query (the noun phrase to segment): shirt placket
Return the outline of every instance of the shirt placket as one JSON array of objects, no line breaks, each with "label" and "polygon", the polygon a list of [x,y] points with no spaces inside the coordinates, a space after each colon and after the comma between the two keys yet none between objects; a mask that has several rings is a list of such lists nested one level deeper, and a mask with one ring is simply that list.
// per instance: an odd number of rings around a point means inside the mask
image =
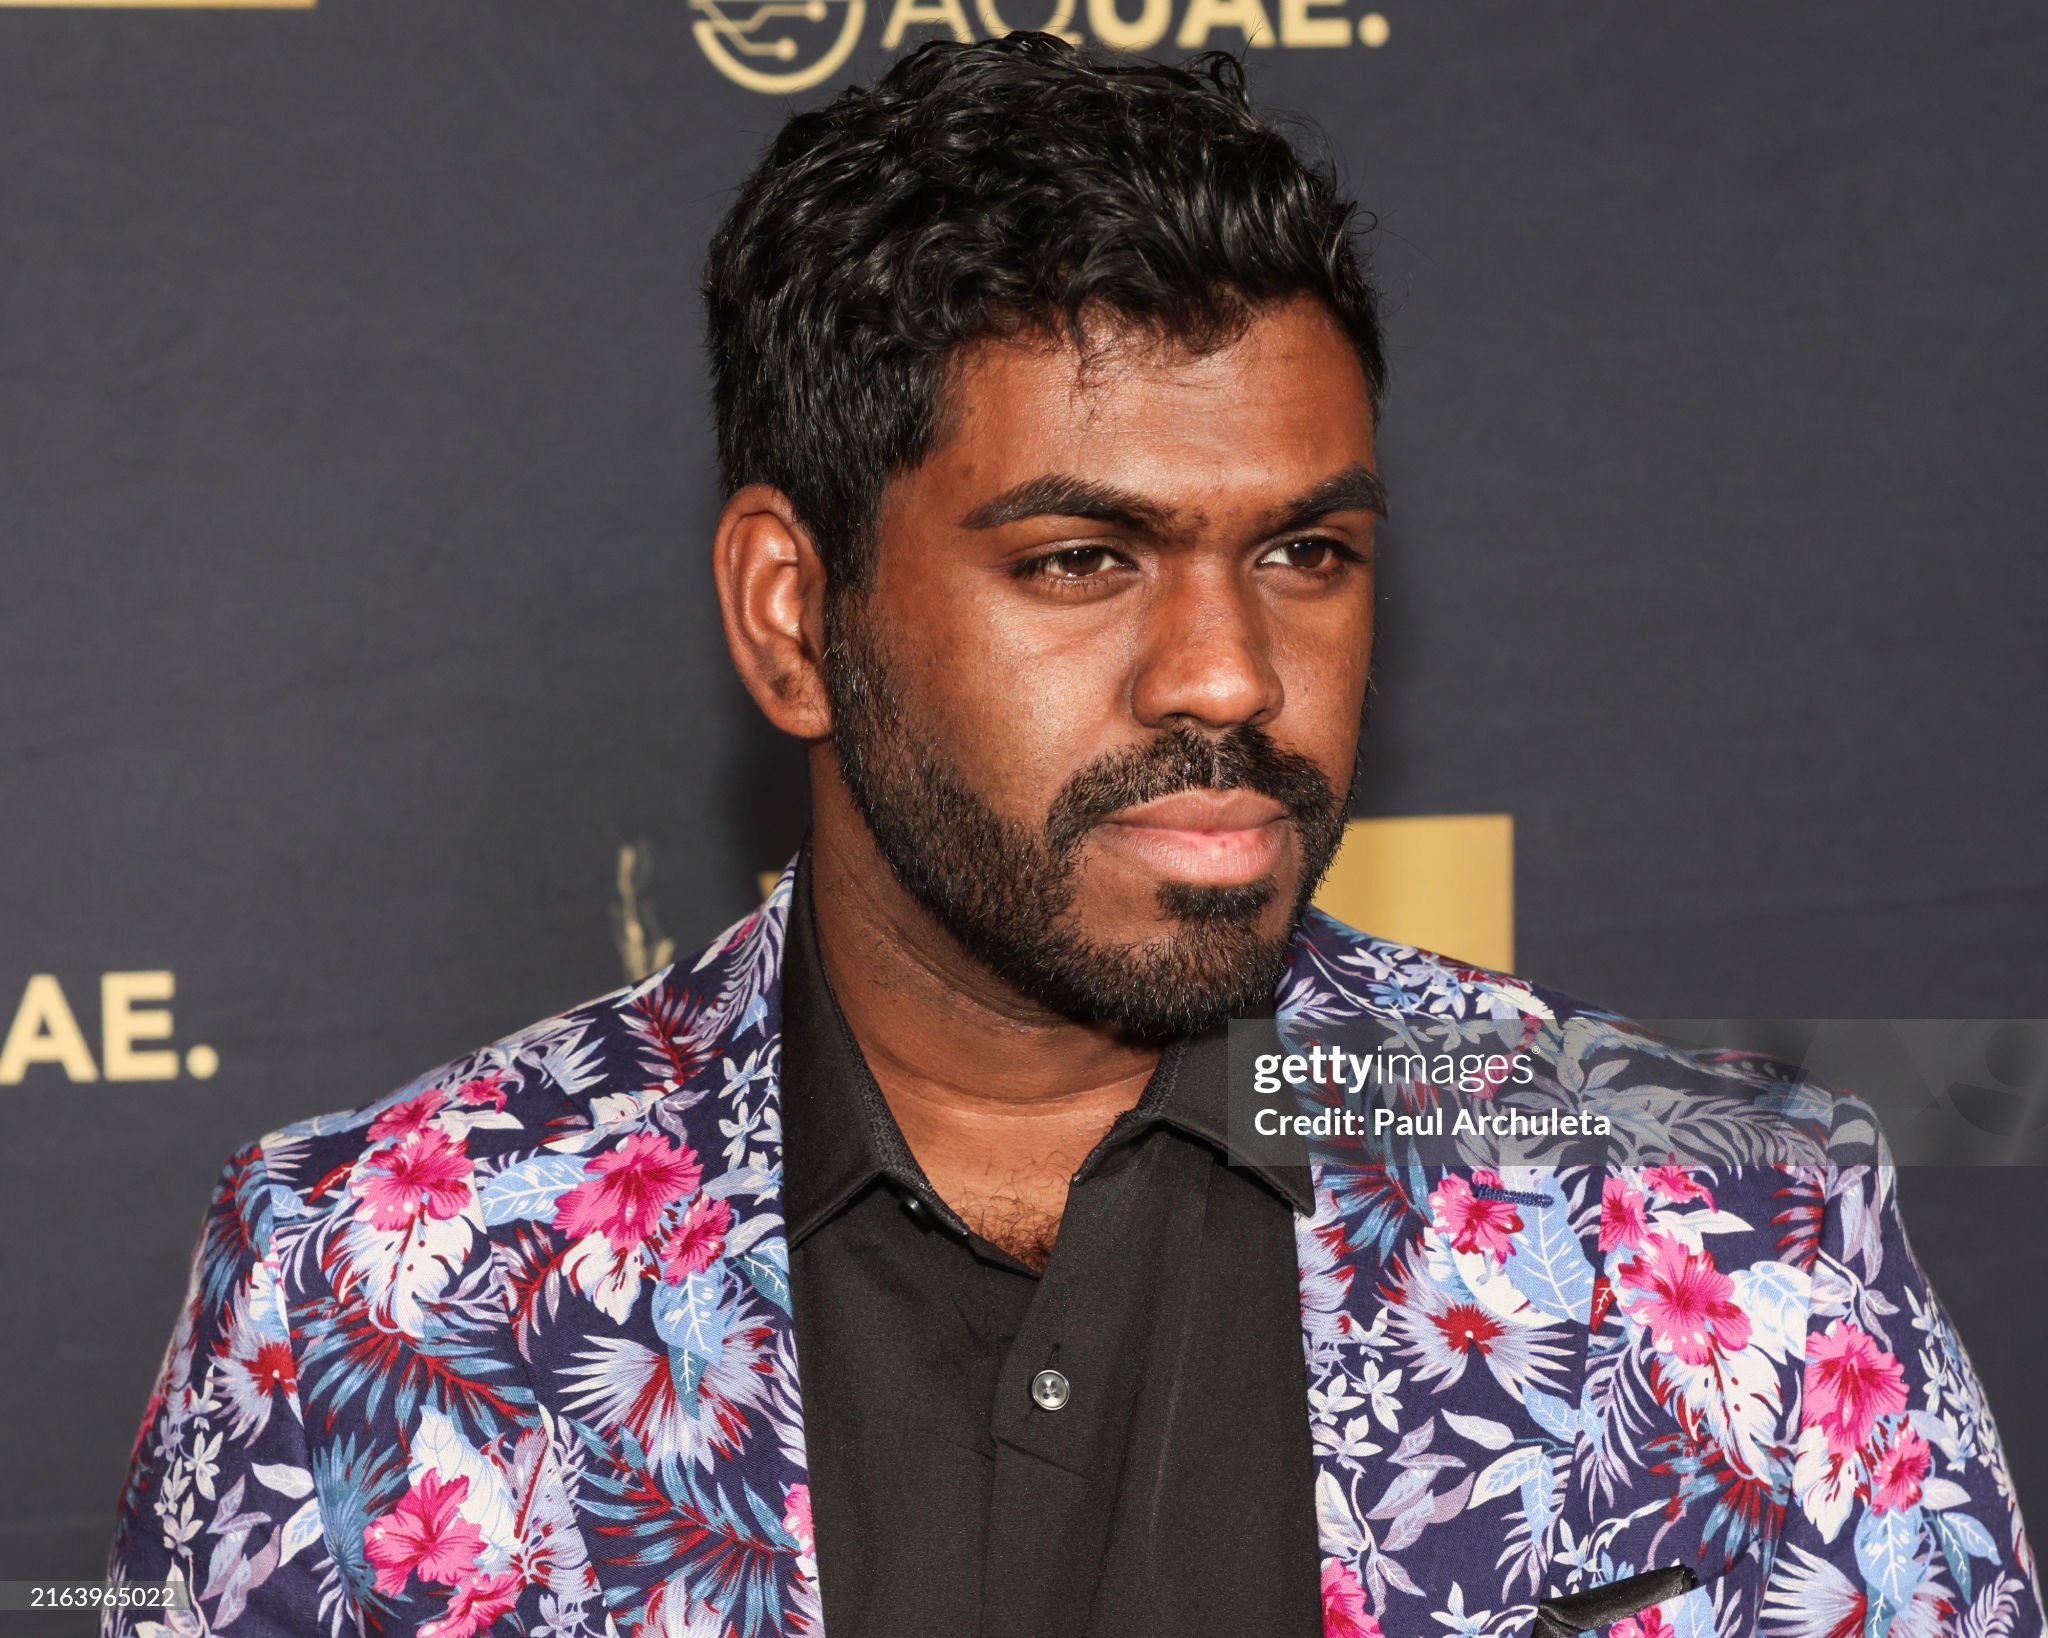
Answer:
[{"label": "shirt placket", "polygon": [[1087,1169],[1069,1191],[1059,1237],[1023,1324],[998,1370],[990,1424],[995,1447],[983,1603],[983,1638],[1046,1638],[1088,1631],[1089,1590],[1096,1584],[1115,1504],[1130,1501],[1120,1480],[1136,1394],[1144,1372],[1177,1369],[1191,1248],[1201,1230],[1210,1161],[1193,1146],[1155,1129],[1129,1148],[1113,1168]]}]

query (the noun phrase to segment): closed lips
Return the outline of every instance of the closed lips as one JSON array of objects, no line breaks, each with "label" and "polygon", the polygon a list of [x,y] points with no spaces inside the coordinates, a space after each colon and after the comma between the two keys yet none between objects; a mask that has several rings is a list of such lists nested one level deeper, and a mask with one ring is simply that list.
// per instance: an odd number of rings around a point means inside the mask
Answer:
[{"label": "closed lips", "polygon": [[1286,809],[1274,799],[1251,791],[1187,791],[1119,812],[1101,828],[1104,838],[1121,850],[1138,856],[1160,873],[1190,881],[1222,884],[1254,880],[1271,870],[1281,844]]}]

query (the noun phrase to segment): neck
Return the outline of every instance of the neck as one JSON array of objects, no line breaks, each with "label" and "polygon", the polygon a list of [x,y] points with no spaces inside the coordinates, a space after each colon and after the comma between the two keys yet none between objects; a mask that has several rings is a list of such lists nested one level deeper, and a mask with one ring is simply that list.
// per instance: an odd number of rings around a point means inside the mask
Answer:
[{"label": "neck", "polygon": [[1068,1178],[1120,1114],[1136,1103],[1159,1057],[1158,1046],[1135,1043],[1108,1028],[1075,1021],[1032,1002],[972,958],[895,880],[842,786],[815,777],[811,880],[820,956],[835,997],[907,1143],[942,1198],[976,1231],[1031,1263],[1041,1264],[1057,1228]]}]

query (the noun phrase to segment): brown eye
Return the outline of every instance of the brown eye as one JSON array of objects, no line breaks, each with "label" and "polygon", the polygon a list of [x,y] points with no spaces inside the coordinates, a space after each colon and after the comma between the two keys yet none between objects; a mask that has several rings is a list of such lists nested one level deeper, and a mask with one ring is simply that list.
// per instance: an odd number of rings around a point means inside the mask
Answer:
[{"label": "brown eye", "polygon": [[1105,547],[1077,547],[1056,552],[1035,560],[1028,566],[1036,576],[1047,579],[1069,581],[1095,578],[1114,566],[1117,560],[1115,554]]},{"label": "brown eye", "polygon": [[1271,549],[1259,560],[1262,564],[1271,563],[1311,573],[1328,574],[1340,568],[1348,561],[1357,561],[1357,555],[1337,541],[1319,537],[1308,537],[1283,543]]}]

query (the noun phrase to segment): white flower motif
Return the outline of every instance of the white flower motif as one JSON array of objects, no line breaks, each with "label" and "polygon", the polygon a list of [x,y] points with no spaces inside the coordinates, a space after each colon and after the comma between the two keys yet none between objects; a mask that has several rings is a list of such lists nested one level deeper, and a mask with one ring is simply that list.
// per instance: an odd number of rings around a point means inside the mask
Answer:
[{"label": "white flower motif", "polygon": [[1352,1417],[1339,1431],[1334,1422],[1318,1422],[1312,1430],[1316,1448],[1340,1460],[1356,1463],[1380,1452],[1382,1447],[1369,1438],[1372,1428],[1370,1417],[1365,1416]]},{"label": "white flower motif", "polygon": [[1487,1611],[1466,1612],[1461,1583],[1453,1581],[1445,1610],[1434,1611],[1431,1618],[1462,1638],[1480,1638],[1494,1618],[1493,1612]]},{"label": "white flower motif", "polygon": [[203,1429],[196,1434],[190,1456],[196,1488],[207,1500],[216,1500],[215,1481],[219,1471],[218,1461],[225,1432],[215,1432],[209,1440]]},{"label": "white flower motif", "polygon": [[1367,1361],[1358,1380],[1361,1389],[1370,1398],[1373,1412],[1383,1427],[1394,1432],[1399,1432],[1398,1414],[1402,1406],[1394,1396],[1403,1379],[1403,1373],[1399,1368],[1383,1376],[1377,1362]]},{"label": "white flower motif", "polygon": [[195,1513],[192,1497],[188,1494],[184,1499],[176,1517],[164,1516],[164,1530],[166,1543],[174,1548],[185,1549],[200,1530],[203,1521]]},{"label": "white flower motif", "polygon": [[1327,1387],[1311,1386],[1308,1394],[1312,1417],[1321,1421],[1333,1421],[1344,1413],[1366,1403],[1365,1398],[1353,1392],[1348,1378],[1340,1374],[1332,1376]]}]

